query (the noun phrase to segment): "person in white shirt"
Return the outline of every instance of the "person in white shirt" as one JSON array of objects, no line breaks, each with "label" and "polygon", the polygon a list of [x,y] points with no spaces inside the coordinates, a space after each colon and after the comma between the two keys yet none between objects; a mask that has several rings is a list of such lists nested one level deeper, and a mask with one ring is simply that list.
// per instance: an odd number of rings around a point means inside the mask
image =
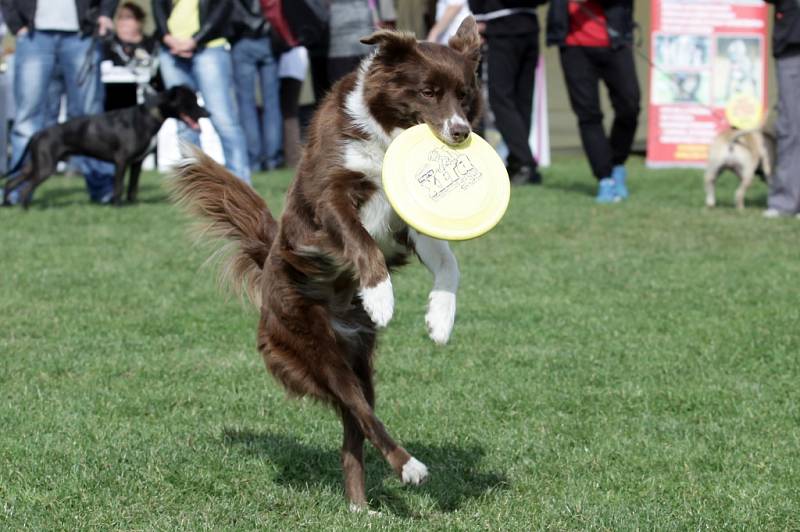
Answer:
[{"label": "person in white shirt", "polygon": [[445,45],[455,33],[464,19],[471,14],[466,0],[438,0],[436,6],[436,12],[435,23],[429,32],[427,40]]}]

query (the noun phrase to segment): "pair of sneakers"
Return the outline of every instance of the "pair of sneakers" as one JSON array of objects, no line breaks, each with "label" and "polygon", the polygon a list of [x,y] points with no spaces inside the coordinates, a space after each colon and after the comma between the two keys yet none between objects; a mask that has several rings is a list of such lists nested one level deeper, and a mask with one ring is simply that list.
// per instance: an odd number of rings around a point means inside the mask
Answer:
[{"label": "pair of sneakers", "polygon": [[596,203],[614,203],[619,202],[627,198],[629,194],[626,183],[627,173],[624,165],[615,165],[612,170],[611,176],[604,178],[599,181],[598,192],[596,198]]}]

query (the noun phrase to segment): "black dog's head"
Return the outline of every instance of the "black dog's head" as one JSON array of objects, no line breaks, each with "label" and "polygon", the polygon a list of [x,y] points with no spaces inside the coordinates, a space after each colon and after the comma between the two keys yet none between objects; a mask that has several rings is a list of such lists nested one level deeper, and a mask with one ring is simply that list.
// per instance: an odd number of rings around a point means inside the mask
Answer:
[{"label": "black dog's head", "polygon": [[183,121],[186,125],[195,130],[199,130],[200,127],[198,122],[200,118],[209,117],[210,113],[198,105],[196,95],[194,91],[188,87],[181,85],[172,88],[159,94],[158,101],[158,107],[164,118],[175,118]]}]

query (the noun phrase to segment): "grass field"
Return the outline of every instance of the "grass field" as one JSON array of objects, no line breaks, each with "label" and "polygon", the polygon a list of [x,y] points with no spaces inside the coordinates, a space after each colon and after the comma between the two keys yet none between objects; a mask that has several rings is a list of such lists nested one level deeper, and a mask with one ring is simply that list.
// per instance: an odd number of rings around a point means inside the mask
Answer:
[{"label": "grass field", "polygon": [[[139,205],[117,209],[89,205],[79,179],[52,179],[41,188],[30,211],[0,210],[3,239],[0,267],[0,529],[207,529],[582,530],[586,529],[717,530],[798,530],[800,517],[800,220],[762,220],[766,188],[761,182],[750,190],[747,213],[732,210],[733,176],[723,177],[718,210],[703,210],[699,171],[645,171],[640,161],[632,161],[631,200],[618,206],[596,206],[593,184],[584,161],[573,158],[545,172],[545,187],[514,189],[510,210],[501,225],[483,239],[454,245],[462,270],[459,312],[451,345],[439,349],[427,339],[423,320],[430,275],[417,263],[394,276],[397,310],[379,345],[377,411],[395,437],[431,469],[430,483],[416,489],[403,487],[372,447],[368,451],[368,498],[380,516],[347,513],[342,494],[339,463],[340,424],[331,412],[309,401],[289,400],[264,369],[255,347],[256,312],[218,294],[212,270],[201,268],[207,252],[188,239],[186,218],[167,202],[158,175],[145,175]],[[255,185],[277,212],[290,176],[285,172],[256,175]]]}]

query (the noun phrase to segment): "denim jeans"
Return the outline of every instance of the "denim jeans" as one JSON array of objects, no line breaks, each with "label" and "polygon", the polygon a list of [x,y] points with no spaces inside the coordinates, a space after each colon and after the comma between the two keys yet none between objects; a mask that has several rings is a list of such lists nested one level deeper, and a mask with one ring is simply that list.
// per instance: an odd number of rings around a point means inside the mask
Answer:
[{"label": "denim jeans", "polygon": [[[256,169],[261,166],[271,169],[281,165],[282,132],[282,121],[279,98],[280,81],[278,74],[278,62],[273,54],[269,38],[254,39],[250,38],[242,38],[234,44],[232,49],[236,94],[240,118],[247,140],[247,148],[251,168]],[[256,108],[255,82],[259,82],[263,103],[263,114],[260,120]]]},{"label": "denim jeans", "polygon": [[[83,37],[77,33],[50,31],[31,31],[17,37],[14,69],[14,92],[16,103],[15,121],[11,134],[12,157],[11,168],[15,167],[31,137],[46,125],[52,81],[55,71],[62,75],[67,96],[67,118],[102,112],[103,87],[99,77],[99,52],[91,52],[95,42],[89,37]],[[90,196],[94,201],[99,201],[113,191],[113,164],[82,157],[77,162],[84,174]],[[89,53],[92,69],[85,69],[86,58]]]},{"label": "denim jeans", "polygon": [[[226,167],[243,181],[250,183],[250,173],[245,136],[239,120],[231,87],[233,80],[231,55],[224,46],[199,49],[190,59],[176,57],[163,47],[160,52],[160,66],[165,85],[169,88],[180,85],[186,85],[199,92],[202,96],[205,108],[209,111],[211,121],[221,141]],[[178,134],[181,139],[199,145],[199,134],[188,127],[182,122],[178,121]]]}]

